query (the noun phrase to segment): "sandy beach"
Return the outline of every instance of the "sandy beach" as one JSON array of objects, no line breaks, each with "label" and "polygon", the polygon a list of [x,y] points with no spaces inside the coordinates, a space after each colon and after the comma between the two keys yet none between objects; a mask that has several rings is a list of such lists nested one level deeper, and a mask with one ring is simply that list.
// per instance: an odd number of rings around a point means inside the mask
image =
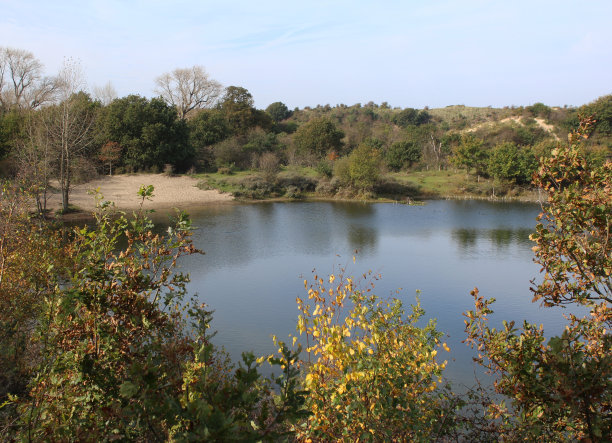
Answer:
[{"label": "sandy beach", "polygon": [[[198,180],[187,176],[170,177],[163,174],[131,174],[127,175],[102,176],[90,182],[73,186],[70,195],[69,203],[84,211],[92,211],[95,207],[95,198],[88,192],[99,189],[105,200],[113,201],[118,208],[127,210],[136,209],[140,206],[140,199],[136,194],[141,185],[154,185],[154,196],[152,200],[145,203],[145,207],[149,209],[156,209],[183,208],[216,203],[228,202],[233,200],[233,196],[214,190],[202,190],[196,187]],[[48,207],[54,210],[61,207],[61,194],[57,192],[49,196]]]}]

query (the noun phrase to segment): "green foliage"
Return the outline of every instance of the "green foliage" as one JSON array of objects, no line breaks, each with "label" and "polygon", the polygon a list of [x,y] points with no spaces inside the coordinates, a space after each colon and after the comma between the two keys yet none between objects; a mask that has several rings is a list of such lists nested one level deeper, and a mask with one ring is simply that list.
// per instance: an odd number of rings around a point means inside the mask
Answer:
[{"label": "green foliage", "polygon": [[196,151],[219,142],[223,140],[229,136],[231,132],[228,124],[220,110],[212,109],[199,111],[195,116],[188,120],[189,136],[189,140],[191,145]]},{"label": "green foliage", "polygon": [[323,118],[315,118],[300,126],[294,135],[293,140],[298,152],[305,154],[314,154],[318,159],[332,151],[339,151],[342,146],[342,140],[344,133],[336,128],[336,126],[329,119]]},{"label": "green foliage", "polygon": [[0,187],[0,435],[8,436],[14,434],[17,416],[14,401],[15,395],[20,397],[27,392],[27,386],[34,375],[32,369],[39,362],[37,347],[32,341],[33,327],[42,312],[44,300],[53,291],[62,273],[63,257],[59,235],[51,229],[32,220],[29,215],[31,201],[27,191],[19,186],[1,182]]},{"label": "green foliage", "polygon": [[335,161],[333,167],[333,177],[337,178],[343,185],[347,186],[351,184],[350,167],[350,163],[349,158],[345,156]]},{"label": "green foliage", "polygon": [[307,400],[306,405],[311,414],[303,424],[294,428],[300,441],[431,441],[441,437],[453,426],[452,411],[445,408],[448,393],[440,388],[442,372],[446,364],[437,359],[438,348],[449,348],[439,340],[443,335],[437,331],[433,320],[422,326],[417,325],[424,313],[418,304],[407,314],[400,299],[382,300],[371,292],[374,285],[371,280],[364,289],[359,289],[356,282],[342,271],[337,275],[332,274],[324,280],[315,274],[313,284],[303,281],[308,294],[307,300],[297,297],[299,313],[297,328],[299,337],[308,343],[307,352],[301,363],[306,375]]},{"label": "green foliage", "polygon": [[272,152],[280,150],[278,139],[276,134],[271,132],[267,132],[260,128],[254,128],[249,130],[246,136],[245,142],[243,146],[243,150],[250,155],[256,154],[260,155],[266,152]]},{"label": "green foliage", "polygon": [[[185,299],[188,276],[175,272],[176,263],[182,256],[197,252],[192,244],[190,221],[180,212],[166,236],[154,234],[152,222],[140,211],[132,220],[114,213],[109,202],[100,202],[94,226],[74,229],[62,255],[66,262],[61,286],[48,276],[57,272],[42,249],[35,250],[36,256],[24,255],[47,270],[32,267],[47,289],[33,293],[36,281],[25,280],[14,265],[3,269],[8,277],[22,283],[24,296],[31,292],[37,301],[27,323],[36,330],[29,340],[35,359],[30,356],[29,367],[32,372],[28,394],[12,398],[9,406],[17,405],[18,422],[13,424],[12,435],[18,440],[41,441],[165,441],[238,440],[243,441],[276,440],[286,432],[286,423],[303,416],[304,394],[297,385],[296,354],[280,345],[280,358],[270,360],[273,365],[283,366],[281,374],[273,379],[262,379],[257,370],[260,363],[250,354],[245,354],[241,365],[236,370],[228,363],[227,358],[210,344],[207,331],[211,316],[204,306]],[[153,186],[142,186],[138,194],[143,201],[153,197]],[[8,310],[7,320],[21,320]],[[15,232],[7,234],[16,241]],[[11,280],[1,279],[2,285]]]},{"label": "green foliage", "polygon": [[414,141],[401,141],[392,144],[386,151],[384,156],[387,166],[394,171],[398,171],[410,166],[420,160],[422,156],[422,150],[420,145]]},{"label": "green foliage", "polygon": [[537,167],[537,161],[531,149],[527,148],[520,148],[514,144],[510,143],[503,143],[495,147],[489,154],[487,171],[490,175],[498,179],[512,181],[519,185],[523,184],[527,184],[531,182],[531,178]]},{"label": "green foliage", "polygon": [[245,134],[248,130],[257,126],[268,130],[272,128],[273,124],[272,118],[264,112],[254,108],[254,102],[251,94],[245,88],[236,86],[228,86],[221,101],[218,106],[225,118],[234,134],[240,135]]},{"label": "green foliage", "polygon": [[333,174],[333,170],[334,166],[333,162],[327,159],[321,159],[317,164],[315,168],[316,171],[321,175],[326,177],[331,178]]},{"label": "green foliage", "polygon": [[428,123],[431,118],[430,114],[425,110],[421,111],[411,108],[406,108],[393,116],[393,123],[401,127],[405,128],[411,125],[416,126]]},{"label": "green foliage", "polygon": [[247,168],[250,164],[250,156],[248,152],[243,149],[243,139],[237,136],[233,136],[219,143],[215,144],[212,148],[214,155],[215,163],[217,167],[237,167],[242,169]]},{"label": "green foliage", "polygon": [[266,111],[271,117],[275,123],[277,123],[290,117],[292,113],[291,112],[284,103],[280,102],[275,102],[267,106]]},{"label": "green foliage", "polygon": [[592,115],[595,121],[593,125],[594,135],[612,136],[612,94],[610,95],[602,96],[593,102],[580,108],[579,113],[583,115]]},{"label": "green foliage", "polygon": [[530,113],[535,117],[541,117],[547,119],[550,117],[551,112],[551,108],[542,103],[539,102],[525,108]]},{"label": "green foliage", "polygon": [[14,110],[4,113],[0,111],[0,161],[9,154],[13,148],[16,141],[23,135],[24,121],[24,115],[16,110]]},{"label": "green foliage", "polygon": [[356,188],[360,190],[367,191],[371,190],[380,177],[380,169],[382,161],[380,150],[372,147],[364,143],[351,152],[348,158],[349,173],[351,184]]},{"label": "green foliage", "polygon": [[560,146],[551,152],[551,157],[543,159],[533,181],[548,195],[548,205],[544,206],[535,233],[531,237],[534,242],[535,262],[541,265],[544,273],[543,281],[533,289],[535,301],[542,300],[544,306],[553,307],[565,304],[578,304],[589,308],[589,315],[579,318],[570,314],[563,335],[545,340],[543,328],[524,322],[521,332],[516,329],[513,322],[505,322],[502,329],[488,327],[488,316],[493,312],[490,307],[494,300],[486,300],[474,290],[475,309],[466,313],[467,342],[478,348],[479,354],[477,361],[497,376],[495,387],[497,392],[509,398],[511,405],[494,401],[487,405],[489,415],[503,440],[556,441],[605,441],[612,433],[612,337],[608,332],[612,323],[611,310],[612,275],[610,224],[612,213],[612,163],[592,169],[581,155],[578,143],[589,131],[592,121],[583,119],[579,132],[571,134],[569,146]]},{"label": "green foliage", "polygon": [[191,163],[193,156],[193,150],[189,143],[189,136],[186,122],[178,118],[176,109],[159,98],[148,99],[135,95],[131,95],[124,98],[114,100],[101,114],[97,130],[97,138],[101,144],[111,141],[119,143],[124,149],[122,156],[122,165],[133,170],[147,169],[155,167],[161,170],[165,164],[169,163],[179,170],[184,170]]},{"label": "green foliage", "polygon": [[461,138],[461,143],[457,146],[453,152],[453,156],[451,160],[454,164],[460,167],[465,167],[469,173],[471,169],[475,169],[477,173],[481,173],[485,168],[487,158],[487,154],[483,147],[483,140],[475,138],[474,136],[466,135]]}]

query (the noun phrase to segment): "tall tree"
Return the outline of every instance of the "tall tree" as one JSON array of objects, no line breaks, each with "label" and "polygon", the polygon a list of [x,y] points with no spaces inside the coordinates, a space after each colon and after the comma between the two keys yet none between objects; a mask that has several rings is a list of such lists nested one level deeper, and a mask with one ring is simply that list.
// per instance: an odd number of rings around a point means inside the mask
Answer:
[{"label": "tall tree", "polygon": [[75,160],[92,145],[92,132],[95,116],[95,106],[88,94],[81,91],[86,85],[78,62],[67,59],[58,76],[58,90],[60,101],[57,105],[44,109],[43,122],[48,140],[57,154],[57,174],[62,196],[62,210],[67,211],[69,203],[69,195],[76,166]]},{"label": "tall tree", "polygon": [[23,130],[24,134],[16,140],[14,147],[13,154],[17,161],[19,171],[18,175],[20,183],[25,186],[32,194],[35,200],[39,216],[44,216],[46,212],[48,195],[50,188],[50,182],[55,173],[55,167],[57,150],[54,150],[45,130],[44,119],[44,113],[27,113],[24,118]]},{"label": "tall tree", "polygon": [[257,110],[254,106],[254,101],[250,92],[245,88],[237,86],[230,86],[225,89],[224,95],[219,105],[220,108],[233,131],[237,135],[245,135],[249,129],[258,126],[264,129],[270,129],[273,124],[271,117],[263,111]]},{"label": "tall tree", "polygon": [[108,106],[113,100],[117,98],[117,92],[110,81],[103,86],[93,86],[93,94],[94,98],[100,102],[104,106]]},{"label": "tall tree", "polygon": [[184,69],[178,68],[170,73],[165,73],[156,79],[157,88],[156,92],[169,104],[176,107],[178,115],[180,119],[186,119],[194,110],[213,107],[221,93],[222,87],[220,83],[210,78],[202,66],[192,66],[194,67]]},{"label": "tall tree", "polygon": [[0,47],[0,105],[6,109],[16,108],[25,109],[33,109],[53,100],[58,86],[56,79],[43,76],[43,64],[30,52],[18,49]]}]

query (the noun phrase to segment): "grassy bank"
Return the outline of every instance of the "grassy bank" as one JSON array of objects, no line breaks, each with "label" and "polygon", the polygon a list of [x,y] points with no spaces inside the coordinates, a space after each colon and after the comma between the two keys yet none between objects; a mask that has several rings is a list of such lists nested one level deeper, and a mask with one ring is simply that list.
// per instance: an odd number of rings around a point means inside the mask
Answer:
[{"label": "grassy bank", "polygon": [[214,189],[234,195],[238,200],[288,199],[325,198],[384,201],[403,201],[444,198],[463,199],[502,199],[532,201],[538,201],[537,193],[530,189],[519,187],[513,184],[468,174],[463,170],[429,170],[385,173],[371,190],[359,190],[342,184],[339,180],[320,175],[313,168],[292,166],[283,169],[276,175],[268,176],[253,170],[230,172],[196,174],[199,189]]}]

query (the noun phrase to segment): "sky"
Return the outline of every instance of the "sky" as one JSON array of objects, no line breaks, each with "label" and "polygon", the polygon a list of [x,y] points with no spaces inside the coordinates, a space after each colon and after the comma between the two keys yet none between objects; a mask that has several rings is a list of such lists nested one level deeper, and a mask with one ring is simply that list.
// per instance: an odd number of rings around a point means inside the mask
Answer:
[{"label": "sky", "polygon": [[66,58],[78,59],[90,88],[111,83],[120,97],[130,94],[155,97],[155,78],[174,69],[199,65],[224,86],[242,86],[252,94],[257,107],[262,109],[279,100],[291,108],[307,106],[386,102],[393,107],[433,108],[461,104],[468,106],[519,106],[542,102],[551,106],[580,106],[612,92],[612,0],[511,0],[419,0],[284,1],[184,0],[92,0],[62,1],[0,0],[0,46],[29,50],[44,64],[47,76],[58,72]]}]

